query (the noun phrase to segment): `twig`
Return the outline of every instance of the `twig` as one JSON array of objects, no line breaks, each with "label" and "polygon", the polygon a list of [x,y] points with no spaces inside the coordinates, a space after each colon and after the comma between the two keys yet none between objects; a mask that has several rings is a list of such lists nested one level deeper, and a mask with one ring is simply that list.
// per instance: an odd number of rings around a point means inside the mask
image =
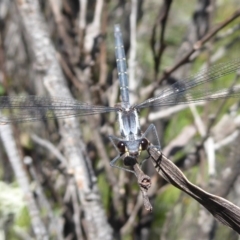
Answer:
[{"label": "twig", "polygon": [[48,226],[48,231],[50,231],[51,235],[54,236],[57,232],[57,236],[59,240],[63,240],[64,239],[63,234],[63,220],[62,222],[60,218],[55,217],[51,206],[46,196],[38,178],[38,175],[33,166],[32,162],[32,158],[28,156],[26,156],[23,161],[24,161],[25,164],[29,166],[30,173],[35,182],[36,186],[35,192],[37,195],[39,199],[40,204],[42,205],[42,209],[45,209],[50,221],[50,223]]},{"label": "twig", "polygon": [[66,29],[64,25],[64,20],[62,16],[61,9],[61,1],[59,0],[50,0],[50,5],[52,9],[53,15],[55,19],[56,24],[59,35],[65,46],[64,50],[67,54],[72,63],[76,62],[78,58],[78,55],[76,51],[71,43],[71,40],[69,36],[66,31]]},{"label": "twig", "polygon": [[73,211],[74,211],[73,215],[73,219],[76,226],[80,226],[76,228],[75,228],[77,239],[83,239],[83,234],[81,228],[80,219],[81,221],[80,213],[81,215],[81,209],[78,202],[77,194],[77,190],[75,185],[74,184],[74,179],[72,178],[70,178],[70,189],[71,199],[73,207]]},{"label": "twig", "polygon": [[90,118],[90,125],[92,126],[93,130],[93,138],[94,138],[98,153],[104,165],[104,167],[106,171],[106,176],[107,180],[111,186],[113,190],[113,203],[116,210],[118,208],[120,203],[119,188],[119,183],[117,180],[112,168],[109,163],[110,161],[110,160],[107,153],[100,134],[98,128],[97,130],[96,125],[92,118],[91,120]]},{"label": "twig", "polygon": [[58,61],[59,61],[64,72],[68,78],[73,84],[79,92],[83,91],[83,85],[80,81],[80,79],[79,79],[73,74],[66,61],[61,55],[62,54],[57,53]]},{"label": "twig", "polygon": [[166,147],[164,147],[162,151],[168,156],[171,155],[173,155],[173,151],[174,147],[176,149],[175,152],[182,148],[184,148],[187,144],[194,136],[196,133],[196,129],[193,125],[189,125],[185,127],[184,127],[180,133],[173,139],[169,143]]},{"label": "twig", "polygon": [[[107,45],[106,41],[103,40],[100,44],[100,48],[99,65],[100,69],[99,80],[99,85],[101,86],[105,86],[107,81],[108,68],[107,63]],[[107,12],[106,7],[103,7],[102,25],[101,30],[103,36],[106,36],[108,15]]]},{"label": "twig", "polygon": [[224,146],[229,144],[233,142],[238,137],[239,133],[239,131],[237,130],[235,131],[226,137],[222,140],[216,143],[215,142],[214,148],[215,146],[215,150],[217,150],[223,147]]},{"label": "twig", "polygon": [[136,220],[136,218],[140,208],[142,208],[143,200],[142,194],[139,193],[136,204],[135,205],[132,211],[131,210],[131,214],[127,221],[120,230],[121,235],[123,236],[133,227]]},{"label": "twig", "polygon": [[[166,42],[165,44],[164,38],[166,26],[167,21],[169,12],[171,6],[172,0],[165,0],[162,6],[161,7],[159,14],[156,20],[155,21],[152,32],[151,41],[151,49],[154,57],[154,61],[155,77],[156,78],[158,74],[160,65],[161,63],[161,58],[166,47]],[[157,28],[160,23],[161,25],[161,30],[160,32],[159,41],[156,36]]]},{"label": "twig", "polygon": [[100,29],[101,17],[103,5],[103,0],[97,0],[96,3],[95,9],[94,18],[92,22],[86,29],[86,33],[84,41],[84,47],[85,51],[89,53],[92,49],[94,44],[94,40],[100,33]]},{"label": "twig", "polygon": [[86,15],[87,11],[86,13],[87,5],[87,0],[79,0],[80,9],[79,14],[78,21],[79,19],[79,25],[78,25],[80,30],[83,31],[85,29],[86,25]]},{"label": "twig", "polygon": [[[210,132],[212,128],[212,127],[216,120],[218,115],[221,113],[223,107],[226,103],[228,99],[226,97],[221,103],[221,104],[214,115],[215,116],[209,123],[206,130],[205,131],[205,135],[206,136],[202,137],[201,145],[203,145],[206,151],[208,158],[209,168],[209,173],[210,175],[214,175],[216,170],[215,169],[215,151],[214,142],[213,138],[210,137]],[[234,82],[233,82],[228,91],[231,91],[234,87],[237,81],[240,76],[238,72],[237,71],[236,76]]]},{"label": "twig", "polygon": [[189,106],[192,113],[194,117],[194,121],[196,126],[197,126],[198,131],[203,139],[204,138],[205,138],[204,147],[207,157],[208,165],[208,171],[209,175],[215,175],[216,172],[215,167],[215,156],[214,143],[213,138],[209,136],[206,139],[206,134],[207,134],[205,125],[204,124],[201,118],[198,113],[197,109],[196,108],[193,104],[190,103]]},{"label": "twig", "polygon": [[10,125],[0,125],[0,135],[7,153],[10,162],[17,180],[23,192],[24,192],[25,198],[31,219],[31,223],[33,228],[34,233],[37,239],[49,239],[48,233],[44,224],[40,216],[40,210],[39,210],[34,198],[33,194],[31,190],[30,183],[25,169],[23,166],[14,138],[12,130]]},{"label": "twig", "polygon": [[144,174],[139,165],[139,164],[136,163],[133,167],[137,177],[139,186],[141,191],[144,205],[146,210],[150,211],[150,212],[152,211],[152,207],[149,200],[147,193],[148,190],[151,186],[151,181],[150,177],[145,174]]},{"label": "twig", "polygon": [[35,140],[35,142],[49,150],[52,154],[56,156],[61,163],[65,165],[63,166],[66,168],[68,168],[68,164],[67,160],[55,146],[50,142],[46,140],[41,138],[34,134],[31,134],[31,137],[34,142]]},{"label": "twig", "polygon": [[[112,239],[112,228],[108,222],[102,205],[99,200],[100,196],[96,182],[96,178],[92,169],[89,158],[85,152],[85,146],[82,140],[77,119],[73,117],[70,119],[58,120],[61,136],[64,143],[63,148],[64,153],[69,162],[69,166],[73,173],[78,192],[79,198],[81,202],[84,213],[86,226],[88,230],[89,239]],[[30,50],[34,55],[35,65],[40,66],[42,73],[44,86],[45,86],[51,96],[64,96],[70,98],[72,98],[69,88],[67,87],[66,80],[63,74],[59,63],[56,57],[56,51],[52,43],[48,33],[46,24],[42,15],[38,1],[32,0],[28,1],[24,0],[16,2],[20,13],[25,30],[26,38],[30,40],[29,45]],[[102,0],[98,0],[96,6],[96,14],[94,19],[98,21],[96,25],[100,26],[100,16]]]},{"label": "twig", "polygon": [[[153,121],[159,120],[159,119],[171,117],[172,115],[181,111],[184,110],[190,106],[186,105],[177,105],[175,106],[169,107],[165,109],[160,109],[159,111],[155,112],[151,112],[148,116],[148,121],[152,122]],[[207,102],[201,101],[203,102],[192,103],[196,106],[202,106]],[[146,118],[142,118],[140,124],[141,122],[141,125],[146,123]]]},{"label": "twig", "polygon": [[179,61],[172,67],[166,71],[164,72],[163,76],[156,81],[147,88],[143,89],[140,95],[142,96],[142,95],[146,97],[144,98],[147,98],[151,97],[153,91],[158,87],[161,82],[165,79],[172,73],[177,69],[184,64],[189,62],[191,57],[193,53],[200,49],[206,42],[214,36],[222,29],[234,20],[240,16],[240,9],[238,9],[233,15],[221,23],[212,28],[203,38],[193,44],[192,49]]}]

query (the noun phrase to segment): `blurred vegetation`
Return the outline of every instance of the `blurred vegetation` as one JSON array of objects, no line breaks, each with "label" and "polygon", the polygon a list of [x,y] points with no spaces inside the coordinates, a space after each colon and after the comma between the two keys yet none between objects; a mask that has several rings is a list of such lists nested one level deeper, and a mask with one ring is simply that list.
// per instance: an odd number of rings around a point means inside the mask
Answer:
[{"label": "blurred vegetation", "polygon": [[[96,149],[92,126],[88,124],[88,120],[82,118],[80,122],[84,140],[95,172],[104,210],[114,231],[115,239],[179,239],[205,239],[198,236],[202,207],[188,196],[159,178],[150,171],[154,170],[146,163],[147,170],[156,183],[156,190],[150,196],[153,207],[153,213],[146,212],[143,207],[139,210],[129,232],[124,234],[120,233],[121,228],[126,224],[136,204],[139,191],[135,176],[112,169],[118,181],[119,187],[120,205],[118,209],[114,209],[113,202],[114,192],[108,181],[102,160]],[[113,30],[114,24],[121,23],[127,51],[129,57],[129,15],[131,11],[131,1],[106,1],[101,22],[103,34],[99,40],[96,52],[92,51],[94,58],[90,63],[86,60],[89,55],[83,51],[79,62],[72,67],[71,62],[66,55],[66,47],[58,35],[56,28],[56,24],[49,1],[40,1],[45,20],[51,32],[52,40],[59,54],[68,61],[71,71],[80,68],[82,74],[86,69],[91,72],[91,76],[86,85],[92,92],[92,104],[106,105],[108,90],[116,80],[115,72],[114,39]],[[163,75],[165,70],[174,65],[181,45],[188,35],[189,27],[193,20],[193,15],[199,1],[173,1],[168,17],[164,39],[166,46],[160,66],[160,72],[155,79],[154,62],[150,42],[153,26],[163,1],[150,0],[142,2],[142,16],[137,25],[137,51],[135,75],[139,84],[135,90],[140,100],[146,100],[141,96],[140,91],[154,82]],[[65,190],[68,184],[69,174],[66,170],[62,170],[58,161],[53,154],[47,152],[46,149],[33,142],[30,136],[33,132],[48,139],[61,150],[61,133],[58,133],[58,123],[50,120],[43,124],[33,123],[16,124],[15,128],[19,150],[23,156],[31,156],[34,160],[33,165],[37,172],[42,186],[56,217],[63,217],[65,222],[64,235],[65,239],[78,239],[74,232],[72,237],[66,238],[71,233],[74,224],[69,219],[73,216],[72,203],[64,201]],[[24,239],[22,232],[32,237],[31,220],[21,190],[17,184],[9,163],[4,149],[1,144],[0,153],[0,220],[0,235],[3,231],[6,240]],[[7,81],[0,81],[0,95],[25,93],[30,95],[35,94],[35,90],[38,86],[31,77],[34,76],[27,50],[27,41],[18,32],[24,31],[17,25],[17,33],[24,53],[11,54],[10,50],[11,44],[3,43],[1,51],[5,54]],[[240,42],[239,37],[239,29],[224,37],[217,39],[218,35],[225,34],[230,30],[240,24],[240,19],[238,18],[216,34],[198,53],[196,58],[185,72],[186,76],[193,75],[198,71],[220,51],[225,51],[221,57],[214,59],[212,63],[227,62],[239,57]],[[215,176],[209,176],[206,153],[202,152],[202,159],[189,168],[181,166],[190,181],[211,192],[213,183],[221,180],[222,172],[227,168],[233,142],[216,152],[216,166],[217,172]],[[177,136],[181,133],[184,127],[194,124],[194,118],[189,108],[168,117],[155,122],[159,133],[163,150]],[[209,9],[211,16],[209,22],[209,29],[231,16],[236,9],[240,7],[239,0],[215,0]],[[67,5],[78,5],[78,1],[73,0],[69,1],[59,0],[63,8],[61,13],[66,21],[65,26],[73,43],[76,39],[76,24],[78,11],[73,9],[66,13]],[[115,151],[106,138],[109,133],[119,134],[115,119],[110,116],[111,122],[107,127],[108,117],[103,117],[98,121],[103,143],[110,159],[116,155]],[[188,156],[202,140],[202,136],[197,132],[188,144],[170,157],[177,165],[179,159]],[[238,239],[237,234],[232,230],[214,221],[213,235],[207,239]],[[196,108],[206,127],[212,114],[216,114],[222,99]],[[10,3],[4,30],[0,34],[5,35],[13,22],[20,21],[20,16],[14,16],[16,4]],[[101,56],[100,49],[102,43],[106,49],[106,77],[104,86],[99,85]],[[238,105],[238,99],[228,100],[216,117],[214,127],[234,104]],[[238,179],[229,194],[229,200],[239,205],[239,190],[237,186]],[[69,87],[76,99],[85,100],[85,93],[77,90],[72,82],[68,81]],[[91,22],[94,16],[95,2],[89,0],[87,12],[87,25]],[[235,75],[231,74],[222,78],[219,86],[215,83],[214,88],[228,86]],[[148,123],[147,117],[148,111],[144,110],[141,114],[141,119],[146,119],[145,130]],[[47,209],[40,211],[47,226]],[[166,86],[169,82],[163,81],[159,87]],[[29,173],[29,178],[34,182],[33,176]],[[65,217],[66,211],[71,217]],[[68,220],[72,225],[68,229]],[[102,92],[105,96],[99,97]]]}]

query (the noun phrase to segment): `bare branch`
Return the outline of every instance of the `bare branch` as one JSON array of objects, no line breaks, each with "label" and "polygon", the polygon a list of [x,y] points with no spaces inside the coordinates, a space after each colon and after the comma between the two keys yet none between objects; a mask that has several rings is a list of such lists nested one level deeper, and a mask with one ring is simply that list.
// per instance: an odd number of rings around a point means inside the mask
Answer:
[{"label": "bare branch", "polygon": [[36,238],[40,240],[43,239],[49,239],[48,233],[44,224],[40,216],[41,215],[36,202],[35,203],[34,195],[31,190],[29,179],[24,167],[15,142],[13,133],[10,125],[0,125],[0,135],[5,148],[8,155],[9,160],[14,171],[17,181],[21,188],[24,193],[25,198],[31,219],[31,222]]},{"label": "bare branch", "polygon": [[193,53],[200,49],[204,44],[214,36],[222,29],[230,23],[240,16],[240,11],[239,9],[227,19],[222,22],[223,23],[218,24],[210,30],[209,31],[204,37],[193,44],[192,49],[181,59],[172,67],[166,71],[164,73],[162,77],[160,78],[155,82],[143,90],[144,92],[141,93],[141,95],[147,96],[146,98],[150,97],[153,91],[158,87],[161,82],[165,79],[172,73],[177,69],[184,64],[189,62],[191,57]]},{"label": "bare branch", "polygon": [[[164,38],[165,32],[168,16],[170,9],[172,1],[173,0],[165,0],[159,12],[159,14],[156,20],[155,21],[152,32],[151,41],[151,46],[152,52],[154,56],[154,60],[155,68],[154,66],[155,72],[155,79],[158,75],[159,69],[161,63],[161,59],[164,51],[166,47],[166,44]],[[161,25],[161,29],[159,39],[157,39],[157,29],[159,26],[157,25]]]},{"label": "bare branch", "polygon": [[[72,118],[64,121],[59,120],[61,136],[64,143],[64,152],[66,157],[69,161],[69,165],[72,169],[78,190],[79,198],[81,201],[85,215],[85,222],[88,229],[89,239],[103,238],[106,239],[112,239],[112,230],[108,223],[101,204],[99,200],[100,198],[95,179],[89,160],[84,152],[85,147],[80,137],[81,136],[76,118]],[[70,92],[66,85],[66,81],[56,57],[56,52],[51,42],[44,19],[40,12],[38,1],[33,0],[31,1],[25,1],[17,2],[18,7],[31,44],[29,46],[34,53],[36,64],[43,74],[43,79],[45,87],[52,96],[59,96],[59,95],[71,98]],[[101,5],[101,0],[97,3],[98,8],[97,11],[100,15]]]}]

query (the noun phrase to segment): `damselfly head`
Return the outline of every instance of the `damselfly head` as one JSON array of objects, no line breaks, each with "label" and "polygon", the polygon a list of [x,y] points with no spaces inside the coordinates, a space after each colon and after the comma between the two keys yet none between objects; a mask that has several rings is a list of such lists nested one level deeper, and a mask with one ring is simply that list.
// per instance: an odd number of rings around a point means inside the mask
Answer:
[{"label": "damselfly head", "polygon": [[141,151],[147,150],[149,143],[149,141],[145,138],[143,138],[139,140],[129,141],[120,141],[117,143],[117,147],[119,151],[122,155],[125,154],[126,154],[131,157],[136,158],[140,155]]},{"label": "damselfly head", "polygon": [[121,154],[122,155],[126,154],[125,155],[124,159],[123,157],[123,162],[125,166],[131,167],[135,165],[137,162],[136,158],[138,157],[139,153],[138,151],[129,151],[128,147],[127,146],[126,142],[122,141],[119,141],[117,145],[117,147],[119,151]]}]

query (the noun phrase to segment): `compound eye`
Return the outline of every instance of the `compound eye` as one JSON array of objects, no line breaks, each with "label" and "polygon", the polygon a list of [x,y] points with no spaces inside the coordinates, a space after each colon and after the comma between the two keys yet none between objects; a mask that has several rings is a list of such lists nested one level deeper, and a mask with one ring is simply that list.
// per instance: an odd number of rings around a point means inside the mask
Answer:
[{"label": "compound eye", "polygon": [[117,146],[118,148],[121,153],[125,153],[126,149],[125,148],[125,143],[121,141],[117,144]]},{"label": "compound eye", "polygon": [[148,147],[149,143],[147,139],[145,138],[143,138],[140,143],[141,145],[142,150],[146,150]]}]

